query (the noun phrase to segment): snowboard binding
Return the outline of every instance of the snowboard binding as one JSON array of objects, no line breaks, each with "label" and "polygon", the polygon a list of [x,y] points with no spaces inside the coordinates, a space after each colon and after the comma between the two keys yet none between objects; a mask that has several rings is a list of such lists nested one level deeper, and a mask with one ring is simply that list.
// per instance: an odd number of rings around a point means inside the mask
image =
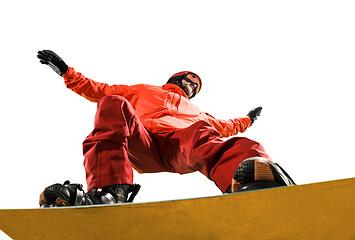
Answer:
[{"label": "snowboard binding", "polygon": [[[81,184],[71,184],[68,180],[61,184],[57,183],[50,186],[44,189],[44,191],[40,194],[39,203],[41,208],[53,207],[72,206],[94,205],[99,204],[115,204],[127,202],[132,202],[140,189],[140,185],[136,184],[132,185],[125,184],[121,184],[111,185],[103,188],[97,189],[93,189],[86,193],[83,189]],[[130,195],[128,199],[129,193]]]}]

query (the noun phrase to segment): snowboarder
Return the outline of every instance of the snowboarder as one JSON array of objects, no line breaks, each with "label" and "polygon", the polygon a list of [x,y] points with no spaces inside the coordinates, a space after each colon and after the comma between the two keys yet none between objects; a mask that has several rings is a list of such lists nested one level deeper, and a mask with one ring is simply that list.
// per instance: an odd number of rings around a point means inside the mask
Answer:
[{"label": "snowboarder", "polygon": [[[58,74],[64,78],[66,87],[90,101],[98,103],[93,130],[86,138],[83,143],[84,164],[88,191],[86,194],[81,184],[72,184],[68,181],[63,184],[55,184],[45,188],[40,197],[40,203],[41,207],[52,206],[85,205],[122,203],[133,200],[139,189],[139,185],[133,184],[133,172],[132,167],[140,173],[171,172],[183,174],[198,171],[214,182],[223,193],[228,193],[247,190],[281,186],[294,185],[293,181],[281,167],[273,162],[260,144],[247,138],[234,136],[240,132],[246,131],[254,122],[260,114],[262,107],[253,108],[245,117],[226,120],[217,119],[206,113],[200,112],[198,107],[192,104],[190,99],[200,92],[202,84],[201,79],[196,73],[185,71],[174,74],[163,86],[156,86],[145,84],[131,85],[110,85],[91,80],[67,65],[57,54],[49,50],[38,51],[38,57],[41,63],[49,66]],[[233,137],[226,140],[223,137]]]}]

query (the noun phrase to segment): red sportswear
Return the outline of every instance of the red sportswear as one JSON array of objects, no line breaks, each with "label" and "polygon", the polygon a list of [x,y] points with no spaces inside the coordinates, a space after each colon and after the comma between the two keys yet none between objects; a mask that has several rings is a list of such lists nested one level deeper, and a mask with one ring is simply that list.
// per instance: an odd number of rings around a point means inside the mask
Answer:
[{"label": "red sportswear", "polygon": [[129,101],[137,113],[142,123],[147,130],[153,133],[158,133],[169,132],[188,127],[197,122],[202,120],[208,123],[212,126],[224,137],[235,135],[239,132],[243,132],[250,126],[251,122],[249,117],[245,117],[226,120],[216,119],[207,113],[201,112],[198,107],[192,104],[185,93],[181,88],[174,84],[169,83],[162,86],[156,86],[144,84],[132,85],[109,85],[105,83],[100,83],[86,77],[82,74],[69,67],[67,72],[63,76],[66,86],[78,94],[93,102],[98,102],[102,97],[112,95],[118,95],[123,97]]}]

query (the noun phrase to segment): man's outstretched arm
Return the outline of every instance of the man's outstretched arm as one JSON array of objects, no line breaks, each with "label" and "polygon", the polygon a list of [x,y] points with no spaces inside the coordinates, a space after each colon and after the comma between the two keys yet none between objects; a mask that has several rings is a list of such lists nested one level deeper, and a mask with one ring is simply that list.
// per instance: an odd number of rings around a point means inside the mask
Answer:
[{"label": "man's outstretched arm", "polygon": [[101,98],[105,96],[114,94],[124,96],[122,95],[127,94],[135,90],[131,87],[126,85],[113,85],[111,86],[105,83],[101,83],[85,77],[84,75],[76,71],[72,68],[67,65],[57,54],[50,50],[43,50],[38,52],[37,58],[38,57],[41,63],[47,65],[53,69],[56,73],[64,78],[66,86],[73,91],[83,97],[93,102],[98,102]]},{"label": "man's outstretched arm", "polygon": [[254,122],[260,114],[262,109],[262,107],[258,107],[250,110],[246,117],[242,117],[233,119],[226,120],[216,119],[212,116],[208,114],[204,113],[202,113],[206,115],[206,121],[210,124],[224,137],[229,137],[235,135],[236,135],[240,132],[242,133],[246,131]]}]

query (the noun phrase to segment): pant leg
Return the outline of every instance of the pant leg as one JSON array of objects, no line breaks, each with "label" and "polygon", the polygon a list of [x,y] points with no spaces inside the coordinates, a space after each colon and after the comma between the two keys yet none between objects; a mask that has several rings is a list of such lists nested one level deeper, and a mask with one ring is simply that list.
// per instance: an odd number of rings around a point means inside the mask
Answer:
[{"label": "pant leg", "polygon": [[263,148],[259,143],[244,137],[235,137],[225,140],[214,128],[204,121],[202,121],[192,125],[186,129],[182,129],[170,134],[168,144],[163,148],[167,150],[163,153],[163,160],[171,167],[171,171],[183,174],[195,171],[199,171],[207,177],[216,183],[219,189],[224,193],[231,183],[234,172],[240,163],[244,160],[251,157],[262,157],[270,159]]},{"label": "pant leg", "polygon": [[94,129],[86,139],[83,144],[84,164],[88,189],[98,188],[114,184],[133,184],[133,176],[132,165],[138,168],[143,167],[149,162],[151,168],[157,171],[163,171],[160,161],[159,148],[155,141],[151,138],[150,133],[144,128],[131,104],[125,98],[115,95],[103,97],[98,104],[97,112],[95,116]]}]

